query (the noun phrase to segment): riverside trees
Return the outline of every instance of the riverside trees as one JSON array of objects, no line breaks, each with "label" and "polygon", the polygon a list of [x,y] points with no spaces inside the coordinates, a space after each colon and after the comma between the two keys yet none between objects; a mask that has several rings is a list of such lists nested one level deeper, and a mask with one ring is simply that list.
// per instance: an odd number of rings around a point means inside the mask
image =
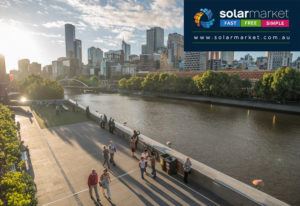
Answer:
[{"label": "riverside trees", "polygon": [[58,82],[47,79],[44,79],[40,76],[32,75],[28,77],[20,84],[20,86],[21,92],[25,94],[28,98],[33,99],[59,99],[63,98],[64,92],[63,88],[58,84]]},{"label": "riverside trees", "polygon": [[270,101],[279,101],[283,102],[288,101],[300,101],[300,73],[294,69],[288,68],[282,68],[271,74],[265,74],[263,78],[257,82],[252,86],[251,82],[247,79],[242,79],[237,75],[232,75],[222,72],[207,71],[202,74],[192,77],[179,77],[174,74],[168,73],[151,73],[144,77],[132,77],[128,79],[124,78],[119,81],[119,89],[146,91],[151,92],[163,92],[189,94],[197,94],[214,97],[237,98],[257,98]]}]

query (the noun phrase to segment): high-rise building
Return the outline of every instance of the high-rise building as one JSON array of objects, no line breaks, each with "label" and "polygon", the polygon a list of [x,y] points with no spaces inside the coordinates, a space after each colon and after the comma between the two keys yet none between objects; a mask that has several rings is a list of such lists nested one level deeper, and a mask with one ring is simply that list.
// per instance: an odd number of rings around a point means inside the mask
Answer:
[{"label": "high-rise building", "polygon": [[141,53],[143,54],[147,54],[147,44],[146,46],[145,44],[141,46]]},{"label": "high-rise building", "polygon": [[109,50],[109,51],[105,53],[105,58],[107,62],[120,63],[121,65],[124,64],[124,54],[123,50]]},{"label": "high-rise building", "polygon": [[3,82],[6,78],[6,72],[5,57],[2,55],[0,55],[0,82]]},{"label": "high-rise building", "polygon": [[82,63],[82,44],[81,40],[77,39],[76,38],[74,43],[75,49],[75,58],[79,60],[80,63]]},{"label": "high-rise building", "polygon": [[179,65],[182,60],[183,60],[184,56],[184,44],[183,35],[177,33],[173,33],[168,35],[168,43],[167,47],[168,59],[169,64],[173,66],[175,68],[179,68]]},{"label": "high-rise building", "polygon": [[268,62],[268,58],[263,56],[261,57],[257,57],[256,64],[256,65],[258,68],[258,69],[262,70],[266,70],[267,68]]},{"label": "high-rise building", "polygon": [[125,61],[129,61],[129,57],[131,52],[131,46],[128,44],[123,40],[122,43],[122,49],[124,53],[124,59]]},{"label": "high-rise building", "polygon": [[28,59],[22,59],[18,61],[18,69],[20,76],[20,78],[24,78],[28,76],[29,74],[29,70],[30,60]]},{"label": "high-rise building", "polygon": [[65,24],[65,37],[66,53],[66,57],[69,58],[75,58],[75,26],[71,24]]},{"label": "high-rise building", "polygon": [[154,27],[146,31],[147,39],[147,53],[150,54],[157,52],[160,48],[164,47],[164,29],[163,29],[159,27]]},{"label": "high-rise building", "polygon": [[273,52],[268,52],[268,65],[267,69],[270,70],[279,69],[277,68],[283,67],[287,67],[291,65],[292,61],[293,54],[289,51],[275,51]]},{"label": "high-rise building", "polygon": [[101,49],[93,47],[90,47],[88,50],[88,64],[94,67],[96,66],[100,66],[103,59],[103,51]]},{"label": "high-rise building", "polygon": [[38,75],[42,74],[41,73],[41,64],[40,64],[36,62],[32,62],[29,66],[29,74]]},{"label": "high-rise building", "polygon": [[210,51],[212,52],[208,52],[208,57],[209,61],[210,59],[219,60],[221,59],[221,52],[219,51]]},{"label": "high-rise building", "polygon": [[187,70],[205,70],[207,69],[208,53],[209,52],[185,52],[184,55],[185,56],[184,61],[184,69]]},{"label": "high-rise building", "polygon": [[221,54],[221,58],[222,62],[226,63],[227,66],[232,65],[234,60],[234,51],[222,51]]}]

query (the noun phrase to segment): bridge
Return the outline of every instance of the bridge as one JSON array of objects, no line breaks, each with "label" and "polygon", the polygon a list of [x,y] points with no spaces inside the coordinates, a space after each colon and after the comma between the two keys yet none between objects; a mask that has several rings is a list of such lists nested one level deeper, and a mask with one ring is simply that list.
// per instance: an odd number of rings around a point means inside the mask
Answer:
[{"label": "bridge", "polygon": [[83,88],[85,89],[90,88],[87,84],[77,79],[73,78],[68,78],[70,79],[64,79],[58,80],[58,83],[65,88]]},{"label": "bridge", "polygon": [[65,88],[75,89],[92,90],[98,90],[111,87],[110,86],[110,84],[108,80],[101,80],[99,85],[97,86],[90,86],[83,82],[77,79],[73,78],[66,78],[58,81],[60,85],[64,87]]}]

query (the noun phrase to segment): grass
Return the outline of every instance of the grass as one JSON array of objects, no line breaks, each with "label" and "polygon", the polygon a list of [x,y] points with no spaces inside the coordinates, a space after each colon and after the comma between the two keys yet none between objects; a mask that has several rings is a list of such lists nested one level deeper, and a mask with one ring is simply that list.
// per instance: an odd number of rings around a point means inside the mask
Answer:
[{"label": "grass", "polygon": [[72,111],[72,107],[70,105],[66,105],[69,109],[69,111],[64,111],[56,115],[55,107],[50,105],[48,106],[45,105],[41,106],[31,106],[31,108],[35,117],[41,128],[53,127],[58,126],[64,125],[77,123],[87,121],[89,121],[83,111],[74,112]]}]

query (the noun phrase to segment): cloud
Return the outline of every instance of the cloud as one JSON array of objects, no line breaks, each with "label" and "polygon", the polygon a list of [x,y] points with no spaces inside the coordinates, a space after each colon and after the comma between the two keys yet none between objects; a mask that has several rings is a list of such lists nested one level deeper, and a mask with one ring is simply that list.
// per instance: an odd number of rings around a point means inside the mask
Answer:
[{"label": "cloud", "polygon": [[11,4],[9,0],[1,0],[0,3],[0,7],[7,8],[11,6]]},{"label": "cloud", "polygon": [[64,37],[60,34],[52,34],[40,32],[31,32],[32,35],[40,36],[50,38],[62,38]]},{"label": "cloud", "polygon": [[59,21],[48,22],[43,24],[44,27],[49,28],[61,28],[68,22],[62,21],[59,20]]},{"label": "cloud", "polygon": [[76,23],[65,21],[58,20],[58,21],[47,22],[47,23],[42,24],[44,27],[49,28],[63,28],[65,24],[69,23],[75,25],[77,29],[81,30],[85,30],[85,29],[87,26],[84,22],[80,21],[77,23]]},{"label": "cloud", "polygon": [[62,3],[64,2],[75,10],[79,13],[79,18],[87,24],[89,24],[92,28],[96,30],[102,27],[106,28],[115,27],[129,27],[141,30],[154,26],[160,26],[164,28],[182,28],[183,22],[183,14],[182,7],[178,6],[177,1],[175,0],[154,0],[151,2],[149,7],[147,7],[141,3],[134,0],[118,0],[110,1],[104,6],[100,5],[92,0],[88,1],[84,0],[65,0],[67,1],[57,0]]}]

